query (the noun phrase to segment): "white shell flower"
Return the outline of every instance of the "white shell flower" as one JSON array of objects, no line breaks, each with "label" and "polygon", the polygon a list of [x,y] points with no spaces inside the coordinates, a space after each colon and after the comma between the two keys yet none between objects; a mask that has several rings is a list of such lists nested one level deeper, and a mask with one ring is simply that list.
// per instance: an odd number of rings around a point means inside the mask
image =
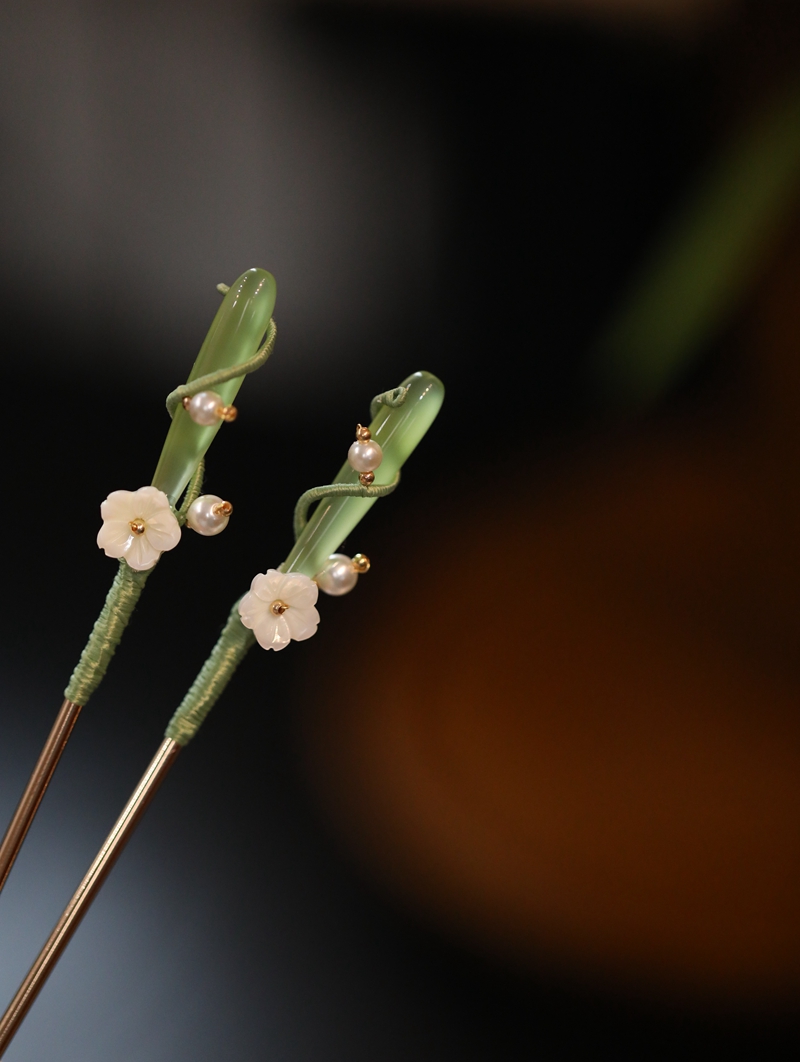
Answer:
[{"label": "white shell flower", "polygon": [[123,558],[133,570],[142,571],[152,568],[158,560],[162,552],[173,549],[179,542],[181,535],[180,525],[172,511],[167,496],[161,491],[151,486],[145,486],[133,492],[122,490],[112,492],[101,505],[101,515],[104,522],[97,536],[97,544],[110,557]]},{"label": "white shell flower", "polygon": [[239,613],[244,626],[253,630],[257,640],[263,648],[281,650],[292,640],[305,640],[315,634],[320,617],[315,607],[318,595],[318,587],[311,579],[300,573],[284,574],[275,569],[269,569],[265,574],[257,574],[252,582],[250,591],[242,599],[239,605]]}]

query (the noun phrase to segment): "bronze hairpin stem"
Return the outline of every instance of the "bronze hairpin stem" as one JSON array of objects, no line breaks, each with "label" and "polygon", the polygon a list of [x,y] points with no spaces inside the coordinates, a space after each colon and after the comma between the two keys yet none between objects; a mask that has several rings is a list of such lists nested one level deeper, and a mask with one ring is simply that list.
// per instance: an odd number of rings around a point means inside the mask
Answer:
[{"label": "bronze hairpin stem", "polygon": [[133,833],[138,823],[179,753],[181,746],[165,738],[63,913],[0,1022],[0,1057],[4,1053],[53,968],[75,932],[91,904]]},{"label": "bronze hairpin stem", "polygon": [[0,891],[2,889],[24,841],[31,824],[83,706],[65,699],[39,757],[0,846]]}]

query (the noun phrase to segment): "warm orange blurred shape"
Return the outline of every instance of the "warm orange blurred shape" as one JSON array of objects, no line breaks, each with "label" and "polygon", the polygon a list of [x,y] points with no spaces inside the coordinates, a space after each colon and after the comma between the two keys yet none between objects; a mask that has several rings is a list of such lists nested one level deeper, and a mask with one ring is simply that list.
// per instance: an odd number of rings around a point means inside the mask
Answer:
[{"label": "warm orange blurred shape", "polygon": [[[735,381],[690,409],[588,449],[529,485],[498,483],[495,499],[475,499],[474,515],[428,528],[424,550],[404,564],[402,585],[393,584],[398,609],[363,630],[359,685],[334,686],[313,727],[313,772],[331,814],[364,863],[400,896],[456,933],[494,952],[649,994],[756,1007],[794,1005],[800,993],[800,306],[800,230],[796,226],[738,331],[740,365]],[[340,660],[347,654],[347,632],[334,648]]]}]

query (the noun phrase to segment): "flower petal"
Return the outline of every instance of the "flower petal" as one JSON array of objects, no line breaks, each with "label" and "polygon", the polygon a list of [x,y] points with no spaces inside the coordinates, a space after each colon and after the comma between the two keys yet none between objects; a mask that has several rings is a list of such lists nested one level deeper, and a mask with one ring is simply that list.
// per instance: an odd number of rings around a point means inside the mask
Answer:
[{"label": "flower petal", "polygon": [[[238,607],[239,614],[243,625],[249,629],[254,629],[261,618],[268,612],[272,615],[269,609],[269,604],[258,597],[255,593],[251,591],[243,596]],[[256,576],[255,582],[260,576]]]},{"label": "flower petal", "polygon": [[299,608],[291,606],[284,615],[292,639],[299,641],[308,639],[315,634],[320,620],[319,614],[315,607]]},{"label": "flower petal", "polygon": [[[253,630],[260,645],[265,648],[282,649],[292,640],[304,640],[315,634],[320,617],[313,605],[317,599],[318,588],[308,577],[299,573],[284,574],[275,569],[269,569],[266,573],[256,575],[251,584],[251,590],[240,601],[238,609],[242,624]],[[276,616],[272,611],[272,604],[279,599],[289,606],[282,615]]]},{"label": "flower petal", "polygon": [[153,517],[147,518],[146,523],[145,536],[154,547],[160,551],[168,551],[174,548],[179,543],[181,536],[181,529],[177,520],[171,512],[167,511],[166,513],[160,513]]},{"label": "flower petal", "polygon": [[126,545],[123,555],[125,560],[132,569],[138,571],[148,570],[154,566],[160,557],[160,551],[154,548],[149,542],[146,535],[140,535],[132,534]]},{"label": "flower petal", "polygon": [[128,539],[134,537],[128,521],[116,519],[104,522],[97,535],[97,545],[110,557],[118,558],[122,557],[127,547]]},{"label": "flower petal", "polygon": [[252,579],[250,593],[264,602],[269,603],[273,600],[275,596],[271,591],[271,582],[266,574],[258,574]]},{"label": "flower petal", "polygon": [[289,642],[291,638],[288,625],[284,616],[277,616],[267,611],[253,629],[257,640],[263,648],[279,650],[284,648]]},{"label": "flower petal", "polygon": [[265,580],[264,587],[269,589],[271,596],[270,600],[281,597],[286,579],[285,575],[276,569],[268,569],[265,575]]},{"label": "flower petal", "polygon": [[171,514],[169,501],[165,493],[152,486],[146,486],[138,489],[133,495],[133,501],[137,510],[136,515],[147,521],[163,511]]},{"label": "flower petal", "polygon": [[[134,491],[112,491],[101,505],[101,513],[104,523],[97,536],[98,546],[104,550],[108,556],[125,558],[132,569],[141,571],[151,569],[162,553],[175,547],[181,536],[180,526],[170,508],[167,496],[161,491],[149,485]],[[130,523],[138,518],[145,523],[145,533],[141,535],[132,535]]]},{"label": "flower petal", "polygon": [[280,593],[281,599],[291,606],[303,609],[312,607],[316,603],[319,591],[317,585],[308,577],[300,573],[289,573],[283,577],[283,583]]},{"label": "flower petal", "polygon": [[102,520],[120,520],[129,521],[135,517],[134,492],[119,490],[110,493],[100,506]]}]

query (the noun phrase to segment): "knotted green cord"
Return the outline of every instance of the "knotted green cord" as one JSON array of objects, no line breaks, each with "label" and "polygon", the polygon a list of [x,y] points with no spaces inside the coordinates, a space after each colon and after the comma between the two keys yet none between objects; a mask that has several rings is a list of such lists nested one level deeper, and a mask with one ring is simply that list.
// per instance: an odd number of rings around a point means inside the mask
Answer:
[{"label": "knotted green cord", "polygon": [[374,420],[378,413],[381,406],[387,406],[391,408],[396,408],[402,405],[406,398],[408,392],[408,388],[401,385],[389,391],[380,394],[374,397],[370,405],[370,418]]},{"label": "knotted green cord", "polygon": [[[227,621],[211,653],[172,718],[165,732],[165,737],[184,747],[195,735],[255,640],[253,632],[242,624],[238,610],[240,598],[232,608]],[[303,494],[295,507],[294,520],[294,537],[297,541],[307,522],[307,509],[313,502],[332,495],[368,498],[381,498],[394,491],[400,480],[399,470],[391,484],[367,486],[344,484],[332,484],[311,489]],[[370,408],[373,419],[382,404],[397,409],[405,400],[408,388],[400,387],[374,397]]]}]

